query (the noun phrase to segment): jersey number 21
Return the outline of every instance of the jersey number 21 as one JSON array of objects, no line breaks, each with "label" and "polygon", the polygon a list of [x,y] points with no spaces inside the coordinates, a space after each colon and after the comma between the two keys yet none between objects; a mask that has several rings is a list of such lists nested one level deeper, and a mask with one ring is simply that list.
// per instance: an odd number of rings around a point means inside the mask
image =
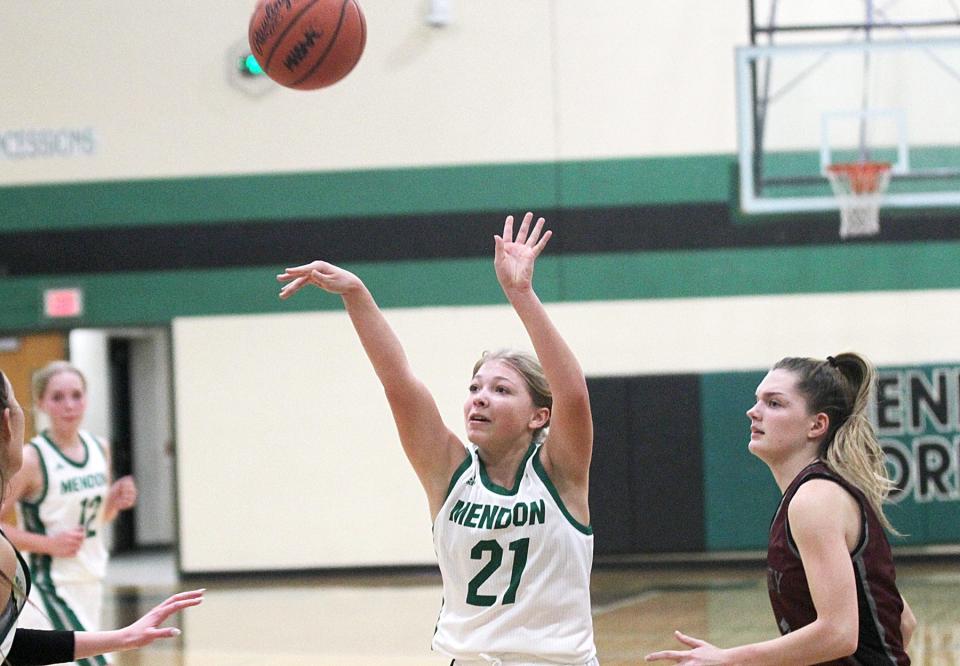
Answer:
[{"label": "jersey number 21", "polygon": [[[495,540],[481,540],[470,550],[471,559],[480,560],[484,558],[485,553],[490,553],[490,559],[487,563],[468,584],[468,591],[466,602],[471,605],[488,607],[494,605],[497,601],[497,595],[480,594],[479,590],[482,584],[487,581],[502,564],[504,551],[501,545]],[[526,563],[529,543],[529,538],[523,538],[509,543],[509,550],[513,552],[513,560],[511,580],[501,602],[505,605],[514,603]]]}]

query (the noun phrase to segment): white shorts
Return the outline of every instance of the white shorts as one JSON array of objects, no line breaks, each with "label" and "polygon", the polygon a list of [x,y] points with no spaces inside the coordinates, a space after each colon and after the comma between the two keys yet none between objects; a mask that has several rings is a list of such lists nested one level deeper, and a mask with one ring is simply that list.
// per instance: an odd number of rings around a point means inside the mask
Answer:
[{"label": "white shorts", "polygon": [[[18,620],[17,626],[22,628],[71,630],[76,631],[95,631],[101,628],[101,612],[103,597],[103,586],[100,581],[93,582],[62,584],[53,589],[32,585],[28,601]],[[70,662],[82,666],[102,666],[111,662],[108,655]]]}]

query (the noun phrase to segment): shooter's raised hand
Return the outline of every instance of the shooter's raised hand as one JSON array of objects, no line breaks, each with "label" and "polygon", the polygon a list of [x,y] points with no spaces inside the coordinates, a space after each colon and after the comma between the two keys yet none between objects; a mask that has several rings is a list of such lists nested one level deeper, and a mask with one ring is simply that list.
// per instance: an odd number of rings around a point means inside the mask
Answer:
[{"label": "shooter's raised hand", "polygon": [[545,219],[540,217],[531,231],[530,227],[534,215],[528,211],[523,218],[515,240],[513,236],[514,217],[510,215],[505,220],[502,236],[495,236],[495,269],[498,281],[505,292],[516,291],[525,291],[531,288],[535,261],[552,235],[552,230],[543,231]]}]

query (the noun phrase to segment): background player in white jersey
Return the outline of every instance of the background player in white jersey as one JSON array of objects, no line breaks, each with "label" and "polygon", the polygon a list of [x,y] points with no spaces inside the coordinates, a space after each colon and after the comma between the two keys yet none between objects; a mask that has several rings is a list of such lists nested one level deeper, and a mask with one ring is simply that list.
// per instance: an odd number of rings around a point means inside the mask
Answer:
[{"label": "background player in white jersey", "polygon": [[286,283],[279,295],[287,299],[309,283],[341,296],[362,345],[386,393],[404,450],[427,495],[444,587],[444,600],[433,643],[434,649],[454,659],[454,664],[596,664],[589,596],[592,541],[588,503],[588,475],[592,452],[593,428],[586,380],[576,358],[550,319],[532,286],[534,263],[551,236],[541,217],[532,226],[533,214],[526,213],[514,241],[514,218],[506,217],[502,236],[495,236],[495,272],[502,289],[526,329],[538,358],[512,353],[485,355],[474,370],[464,408],[468,446],[444,424],[430,391],[414,375],[397,338],[362,281],[353,274],[321,260],[286,270],[277,279]]},{"label": "background player in white jersey", "polygon": [[[9,538],[18,549],[29,553],[33,584],[30,603],[26,606],[20,620],[21,627],[96,631],[101,627],[102,581],[106,572],[108,552],[103,529],[119,512],[135,505],[137,490],[131,477],[111,481],[109,449],[106,442],[81,429],[86,407],[86,379],[76,367],[65,361],[54,361],[34,375],[34,405],[49,416],[50,426],[25,446],[22,470],[11,479],[4,509],[17,502],[22,527],[3,526]],[[107,663],[103,656],[83,661],[79,664]]]},{"label": "background player in white jersey", "polygon": [[[82,662],[105,652],[135,649],[148,645],[161,638],[170,638],[181,634],[178,628],[159,626],[170,616],[182,610],[202,603],[204,590],[196,590],[173,595],[131,624],[121,629],[109,631],[83,632],[59,630],[35,630],[18,627],[18,621],[30,588],[30,577],[27,565],[18,551],[0,530],[0,663],[6,665],[30,664],[39,665],[75,660]],[[25,416],[7,377],[0,370],[0,497],[4,496],[8,479],[12,478],[21,467],[24,449]]]}]

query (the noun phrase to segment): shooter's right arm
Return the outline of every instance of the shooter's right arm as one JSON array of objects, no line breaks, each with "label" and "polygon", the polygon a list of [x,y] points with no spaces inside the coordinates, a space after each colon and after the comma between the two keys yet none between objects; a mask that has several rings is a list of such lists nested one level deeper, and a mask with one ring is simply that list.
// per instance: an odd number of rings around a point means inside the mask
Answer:
[{"label": "shooter's right arm", "polygon": [[329,263],[316,261],[304,266],[288,269],[277,278],[287,283],[281,291],[281,298],[288,298],[305,285],[312,284],[332,293],[340,295],[363,348],[386,394],[404,451],[427,493],[433,516],[439,509],[453,470],[461,463],[465,455],[463,447],[457,438],[444,424],[434,400],[425,385],[414,375],[400,342],[367,288],[357,276]]}]

